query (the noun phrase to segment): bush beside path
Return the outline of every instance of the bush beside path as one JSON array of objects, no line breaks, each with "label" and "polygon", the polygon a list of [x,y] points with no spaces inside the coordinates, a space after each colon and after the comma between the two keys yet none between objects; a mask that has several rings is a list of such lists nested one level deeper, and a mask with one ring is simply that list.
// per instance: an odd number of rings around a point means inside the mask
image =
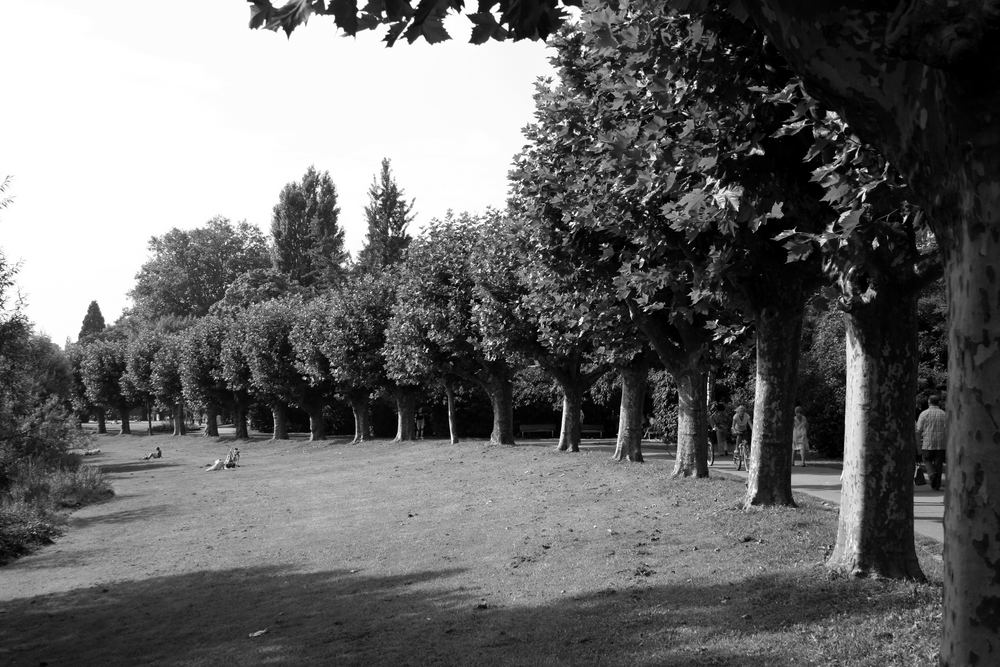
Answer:
[{"label": "bush beside path", "polygon": [[[940,625],[940,544],[921,543],[921,562],[930,584],[832,579],[821,564],[835,537],[836,511],[803,494],[800,509],[736,510],[744,486],[736,479],[670,480],[667,460],[655,456],[645,465],[614,464],[600,447],[572,455],[554,452],[549,442],[507,447],[437,441],[348,445],[342,440],[237,443],[243,452],[240,469],[215,472],[202,470],[235,443],[192,436],[99,437],[97,462],[108,473],[116,492],[114,499],[76,511],[57,543],[0,569],[0,664],[247,664],[311,662],[321,664],[610,664],[633,665],[934,664]],[[157,445],[165,452],[161,460],[139,460]]]}]

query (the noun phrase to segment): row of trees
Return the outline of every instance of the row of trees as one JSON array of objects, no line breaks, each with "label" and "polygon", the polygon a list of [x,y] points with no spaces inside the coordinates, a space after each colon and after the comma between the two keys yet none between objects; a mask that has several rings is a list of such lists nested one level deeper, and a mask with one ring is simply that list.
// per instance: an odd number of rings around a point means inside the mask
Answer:
[{"label": "row of trees", "polygon": [[[777,57],[775,72],[790,71],[898,169],[913,201],[924,207],[943,251],[949,298],[950,351],[948,456],[951,472],[946,513],[944,664],[973,664],[996,654],[997,548],[993,537],[1000,527],[998,501],[984,482],[998,474],[1000,457],[988,434],[997,432],[992,408],[997,402],[1000,335],[992,301],[1000,236],[997,232],[998,172],[996,144],[997,90],[980,82],[996,78],[996,8],[975,2],[870,3],[854,1],[816,5],[788,0],[743,0],[736,2],[672,0],[665,3],[636,2],[630,6],[670,21],[682,10],[697,34],[725,8],[731,16],[767,35]],[[854,244],[840,232],[818,242],[834,240],[842,258],[857,258],[839,282],[851,310],[849,403],[863,407],[870,398],[876,408],[849,422],[846,474],[850,485],[845,508],[860,497],[857,487],[896,486],[896,476],[910,472],[900,458],[897,472],[887,476],[881,449],[863,444],[882,434],[890,444],[912,439],[912,428],[898,421],[888,384],[898,382],[909,395],[911,374],[899,372],[912,350],[910,337],[893,337],[894,322],[877,316],[880,303],[899,315],[907,333],[913,310],[910,294],[922,275],[914,266],[915,215],[900,205],[881,210],[873,202],[874,220],[898,224],[872,225],[849,209],[838,217],[841,230],[861,232]],[[294,0],[278,10],[267,0],[253,0],[251,26],[292,31],[314,13],[329,14],[348,35],[388,24],[390,45],[399,37],[437,41],[448,38],[442,22],[448,11],[463,11],[460,4],[443,5],[433,13],[371,5],[356,13],[304,0]],[[562,0],[496,1],[472,14],[474,43],[507,38],[545,38],[566,18]],[[604,71],[629,87],[668,94],[709,91],[713,88],[676,86],[674,59],[658,61],[636,78],[628,47],[636,33],[614,36],[605,32],[596,48],[623,54]],[[832,203],[865,202],[869,184],[881,180],[876,170],[857,181],[862,187],[854,192],[833,183],[826,198]],[[684,156],[669,150],[638,157],[638,166],[662,161],[682,165]],[[684,126],[656,125],[641,129],[647,138],[683,136]],[[624,193],[642,181],[640,168],[611,174]],[[609,137],[619,157],[632,155],[637,134]],[[826,114],[811,116],[820,146],[829,128]],[[866,162],[859,147],[840,151],[842,163]],[[696,57],[713,51],[700,39],[688,39]],[[680,119],[697,137],[701,115]],[[725,74],[741,72],[740,62],[723,58]],[[640,248],[657,247],[655,238],[639,239]],[[795,109],[805,111],[800,129],[808,127],[808,103]],[[606,3],[593,3],[597,15],[610,9]],[[725,189],[712,187],[713,193],[726,199]],[[711,56],[700,61],[713,71]],[[720,160],[711,153],[695,159]],[[766,325],[767,309],[756,320]],[[838,171],[824,171],[837,182]]]},{"label": "row of trees", "polygon": [[[916,297],[936,266],[918,208],[906,201],[907,190],[878,152],[854,138],[844,122],[806,94],[799,81],[759,31],[721,11],[695,18],[633,7],[587,14],[578,29],[556,39],[558,82],[538,88],[536,121],[527,131],[528,144],[514,164],[510,211],[437,220],[403,253],[409,209],[385,166],[373,187],[368,242],[357,267],[345,269],[335,190],[326,175],[311,170],[284,190],[275,209],[269,267],[263,265],[267,245],[252,228],[215,220],[205,229],[155,239],[133,295],[143,324],[87,347],[79,368],[88,398],[97,405],[172,404],[179,416],[181,398],[205,406],[211,420],[222,407],[241,417],[250,399],[271,406],[276,437],[285,437],[288,404],[309,412],[313,438],[323,438],[322,408],[338,394],[355,410],[356,441],[366,438],[369,396],[377,392],[395,397],[399,439],[410,438],[416,391],[436,383],[450,397],[459,383],[482,386],[493,405],[493,442],[513,443],[513,375],[532,362],[558,383],[564,399],[560,449],[579,449],[581,396],[610,368],[618,369],[622,391],[617,457],[640,460],[646,371],[653,362],[668,370],[677,388],[677,476],[707,476],[707,391],[731,344],[751,330],[756,340],[753,452],[745,504],[791,504],[790,442],[802,327],[807,301],[819,291],[845,308],[848,342],[846,482],[840,535],[831,565],[851,572],[920,577],[912,536],[913,409],[916,385]],[[210,277],[176,284],[177,269],[191,275],[225,257]],[[199,318],[195,323],[163,319],[168,315]],[[210,285],[230,285],[221,295]]]},{"label": "row of trees", "polygon": [[[185,402],[208,413],[208,435],[217,435],[216,419],[221,409],[234,416],[242,437],[246,437],[246,412],[252,400],[272,407],[276,437],[287,437],[284,412],[289,404],[309,411],[315,437],[323,437],[321,410],[332,394],[323,377],[329,364],[318,359],[320,341],[315,331],[327,332],[326,319],[335,316],[335,294],[343,312],[350,314],[349,298],[365,298],[352,289],[371,290],[377,275],[398,260],[409,239],[406,228],[412,219],[412,207],[395,182],[388,159],[371,185],[366,215],[370,227],[365,248],[354,267],[347,267],[335,187],[328,173],[309,168],[301,180],[284,186],[274,209],[270,242],[252,225],[216,218],[203,227],[188,231],[175,229],[150,241],[150,258],[143,266],[130,293],[135,307],[115,325],[107,329],[96,303],[90,304],[78,344],[69,350],[75,373],[79,409],[103,415],[107,409],[121,413],[124,434],[129,431],[128,412],[142,406],[148,415],[154,407],[173,413],[176,433],[184,431],[183,406]],[[354,333],[340,329],[342,337]]]},{"label": "row of trees", "polygon": [[151,244],[154,257],[137,277],[135,320],[83,349],[80,377],[90,402],[126,411],[135,404],[174,406],[179,432],[182,399],[206,407],[211,435],[220,408],[242,417],[250,400],[270,406],[276,438],[287,437],[287,405],[307,411],[314,439],[324,437],[322,410],[339,394],[354,410],[357,442],[367,437],[371,394],[394,396],[400,440],[411,436],[415,398],[420,388],[438,384],[449,398],[460,384],[481,386],[493,406],[493,442],[513,443],[513,376],[533,362],[558,384],[564,399],[560,449],[579,449],[582,395],[610,369],[617,369],[622,390],[617,458],[640,460],[646,371],[654,362],[667,370],[677,388],[677,476],[707,476],[707,392],[734,341],[752,331],[756,345],[752,460],[745,505],[792,504],[789,447],[806,302],[818,292],[843,306],[848,340],[846,494],[833,566],[856,573],[920,577],[912,537],[913,410],[917,373],[916,297],[921,287],[935,277],[934,249],[905,187],[879,152],[855,138],[843,121],[806,94],[799,80],[760,32],[722,11],[695,18],[637,6],[586,14],[578,29],[556,39],[558,80],[538,88],[536,121],[527,131],[528,144],[515,161],[509,211],[437,220],[404,252],[410,209],[392,179],[387,162],[373,186],[368,241],[357,267],[345,268],[335,189],[327,176],[310,169],[299,183],[286,185],[275,208],[270,248],[255,229],[215,219],[203,231],[173,232]]}]

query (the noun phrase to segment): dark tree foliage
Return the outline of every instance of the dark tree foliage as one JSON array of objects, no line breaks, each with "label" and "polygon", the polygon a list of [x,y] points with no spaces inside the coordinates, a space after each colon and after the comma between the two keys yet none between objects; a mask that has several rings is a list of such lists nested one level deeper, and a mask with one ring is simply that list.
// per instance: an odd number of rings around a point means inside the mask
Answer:
[{"label": "dark tree foliage", "polygon": [[924,407],[927,395],[934,393],[941,394],[946,390],[948,378],[947,319],[947,301],[944,280],[938,280],[927,287],[919,299],[917,306],[919,364],[918,375],[919,404]]},{"label": "dark tree foliage", "polygon": [[106,328],[105,320],[102,314],[99,305],[95,299],[89,305],[78,336],[78,340],[82,340],[88,336],[100,333]]},{"label": "dark tree foliage", "polygon": [[315,286],[319,288],[337,284],[342,276],[346,253],[344,247],[344,232],[339,223],[336,188],[328,172],[319,172],[311,165],[300,181],[286,184],[279,194],[279,200],[273,210],[271,233],[273,238],[272,261],[276,270],[287,275],[290,280],[304,287]]},{"label": "dark tree foliage", "polygon": [[253,305],[287,296],[304,293],[303,288],[290,280],[289,276],[273,268],[269,267],[254,269],[237,277],[226,289],[224,296],[210,308],[210,315],[232,315]]},{"label": "dark tree foliage", "polygon": [[231,283],[246,272],[268,266],[266,243],[260,230],[244,221],[234,225],[227,218],[215,217],[203,227],[187,231],[174,228],[162,236],[152,238],[149,243],[150,257],[137,274],[135,287],[129,293],[135,304],[135,315],[149,320],[168,315],[183,316],[201,316],[207,314],[212,305],[222,299]]},{"label": "dark tree foliage", "polygon": [[843,454],[844,438],[844,419],[846,392],[845,325],[843,314],[838,307],[811,312],[804,328],[802,358],[799,375],[797,403],[802,406],[809,421],[809,435],[810,447],[824,456],[839,457]]},{"label": "dark tree foliage", "polygon": [[362,270],[377,271],[396,263],[401,260],[404,251],[411,239],[406,227],[413,221],[413,200],[407,202],[403,191],[396,182],[391,170],[391,164],[389,158],[383,158],[381,165],[381,171],[374,179],[368,191],[369,201],[365,208],[365,216],[368,227],[365,243],[358,257],[358,265]]}]

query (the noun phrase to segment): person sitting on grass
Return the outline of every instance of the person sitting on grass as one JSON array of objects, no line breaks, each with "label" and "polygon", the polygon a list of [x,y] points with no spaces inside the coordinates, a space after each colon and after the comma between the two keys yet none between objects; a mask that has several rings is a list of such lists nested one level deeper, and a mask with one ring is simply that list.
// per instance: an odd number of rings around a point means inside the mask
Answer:
[{"label": "person sitting on grass", "polygon": [[239,449],[234,447],[228,453],[224,463],[224,468],[233,468],[237,467],[240,455]]},{"label": "person sitting on grass", "polygon": [[158,459],[162,458],[162,453],[159,447],[155,447],[155,451],[151,452],[143,458],[143,460]]}]

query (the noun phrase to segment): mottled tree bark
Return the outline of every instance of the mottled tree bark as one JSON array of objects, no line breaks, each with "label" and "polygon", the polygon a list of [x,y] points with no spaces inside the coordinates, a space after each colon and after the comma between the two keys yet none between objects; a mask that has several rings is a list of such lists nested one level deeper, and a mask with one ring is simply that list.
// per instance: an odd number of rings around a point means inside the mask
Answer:
[{"label": "mottled tree bark", "polygon": [[173,421],[173,436],[181,436],[186,435],[187,431],[185,421],[184,407],[182,402],[177,402],[174,406],[172,423]]},{"label": "mottled tree bark", "polygon": [[415,434],[416,394],[416,389],[411,387],[398,387],[393,391],[396,404],[397,412],[397,431],[394,441],[397,442],[415,440]]},{"label": "mottled tree bark", "polygon": [[801,299],[791,299],[784,308],[764,307],[756,318],[756,343],[757,357],[751,449],[747,491],[744,501],[744,506],[761,505],[777,505],[794,506],[791,487],[792,424],[794,415],[796,382],[804,304]]},{"label": "mottled tree bark", "polygon": [[147,434],[151,436],[154,432],[152,422],[152,409],[150,404],[150,400],[147,398],[145,401],[145,418],[147,422]]},{"label": "mottled tree bark", "polygon": [[644,313],[635,303],[628,303],[630,313],[636,321],[664,366],[673,375],[678,391],[678,430],[675,467],[672,473],[674,477],[708,477],[707,446],[708,424],[706,398],[706,375],[703,362],[712,336],[698,323],[687,323],[681,318],[673,319],[663,310],[653,313]]},{"label": "mottled tree bark", "polygon": [[915,441],[913,408],[917,385],[917,340],[916,295],[882,286],[873,302],[855,304],[847,314],[847,385],[843,484],[836,545],[827,565],[831,569],[855,576],[872,575],[895,578],[923,579],[914,544],[913,472],[915,461]]},{"label": "mottled tree bark", "polygon": [[515,445],[514,437],[513,414],[513,387],[509,376],[505,374],[497,374],[491,378],[485,387],[490,398],[493,414],[493,429],[491,435],[491,444]]},{"label": "mottled tree bark", "polygon": [[218,426],[218,408],[213,404],[208,404],[206,407],[206,422],[203,437],[219,437]]},{"label": "mottled tree bark", "polygon": [[105,413],[103,408],[99,408],[96,415],[98,429],[97,427],[97,434],[107,434],[106,421]]},{"label": "mottled tree bark", "polygon": [[571,381],[559,382],[563,393],[563,403],[560,433],[558,448],[561,451],[579,452],[582,424],[581,414],[582,410],[582,393],[578,385]]},{"label": "mottled tree bark", "polygon": [[357,390],[348,394],[348,400],[351,406],[354,418],[355,428],[355,434],[351,444],[359,444],[368,441],[370,433],[370,406],[369,408],[370,395],[367,391]]},{"label": "mottled tree bark", "polygon": [[644,407],[647,386],[648,364],[644,357],[631,364],[619,368],[622,394],[621,393],[619,424],[616,446],[612,459],[619,461],[626,460],[636,462],[643,462],[641,447],[643,433]]},{"label": "mottled tree bark", "polygon": [[945,481],[945,600],[943,656],[954,664],[989,664],[1000,661],[1000,492],[994,483],[1000,479],[1000,301],[1000,165],[994,160],[989,166],[973,162],[964,176],[971,179],[979,168],[989,175],[990,182],[980,182],[973,199],[964,203],[968,208],[961,228],[953,231],[945,246],[950,329],[949,346],[947,413],[948,417],[947,470]]},{"label": "mottled tree bark", "polygon": [[326,439],[326,431],[325,422],[323,416],[323,406],[310,404],[306,409],[307,414],[309,415],[310,435],[309,441],[320,441]]},{"label": "mottled tree bark", "polygon": [[271,405],[273,424],[273,429],[272,440],[284,440],[289,439],[287,420],[287,407],[284,403],[276,402]]},{"label": "mottled tree bark", "polygon": [[699,368],[689,368],[675,375],[678,394],[678,431],[675,466],[672,473],[672,477],[708,477],[707,452],[707,440],[708,424],[706,402],[706,374]]},{"label": "mottled tree bark", "polygon": [[121,424],[119,435],[131,435],[130,421],[129,416],[130,411],[128,405],[123,405],[118,408]]}]

